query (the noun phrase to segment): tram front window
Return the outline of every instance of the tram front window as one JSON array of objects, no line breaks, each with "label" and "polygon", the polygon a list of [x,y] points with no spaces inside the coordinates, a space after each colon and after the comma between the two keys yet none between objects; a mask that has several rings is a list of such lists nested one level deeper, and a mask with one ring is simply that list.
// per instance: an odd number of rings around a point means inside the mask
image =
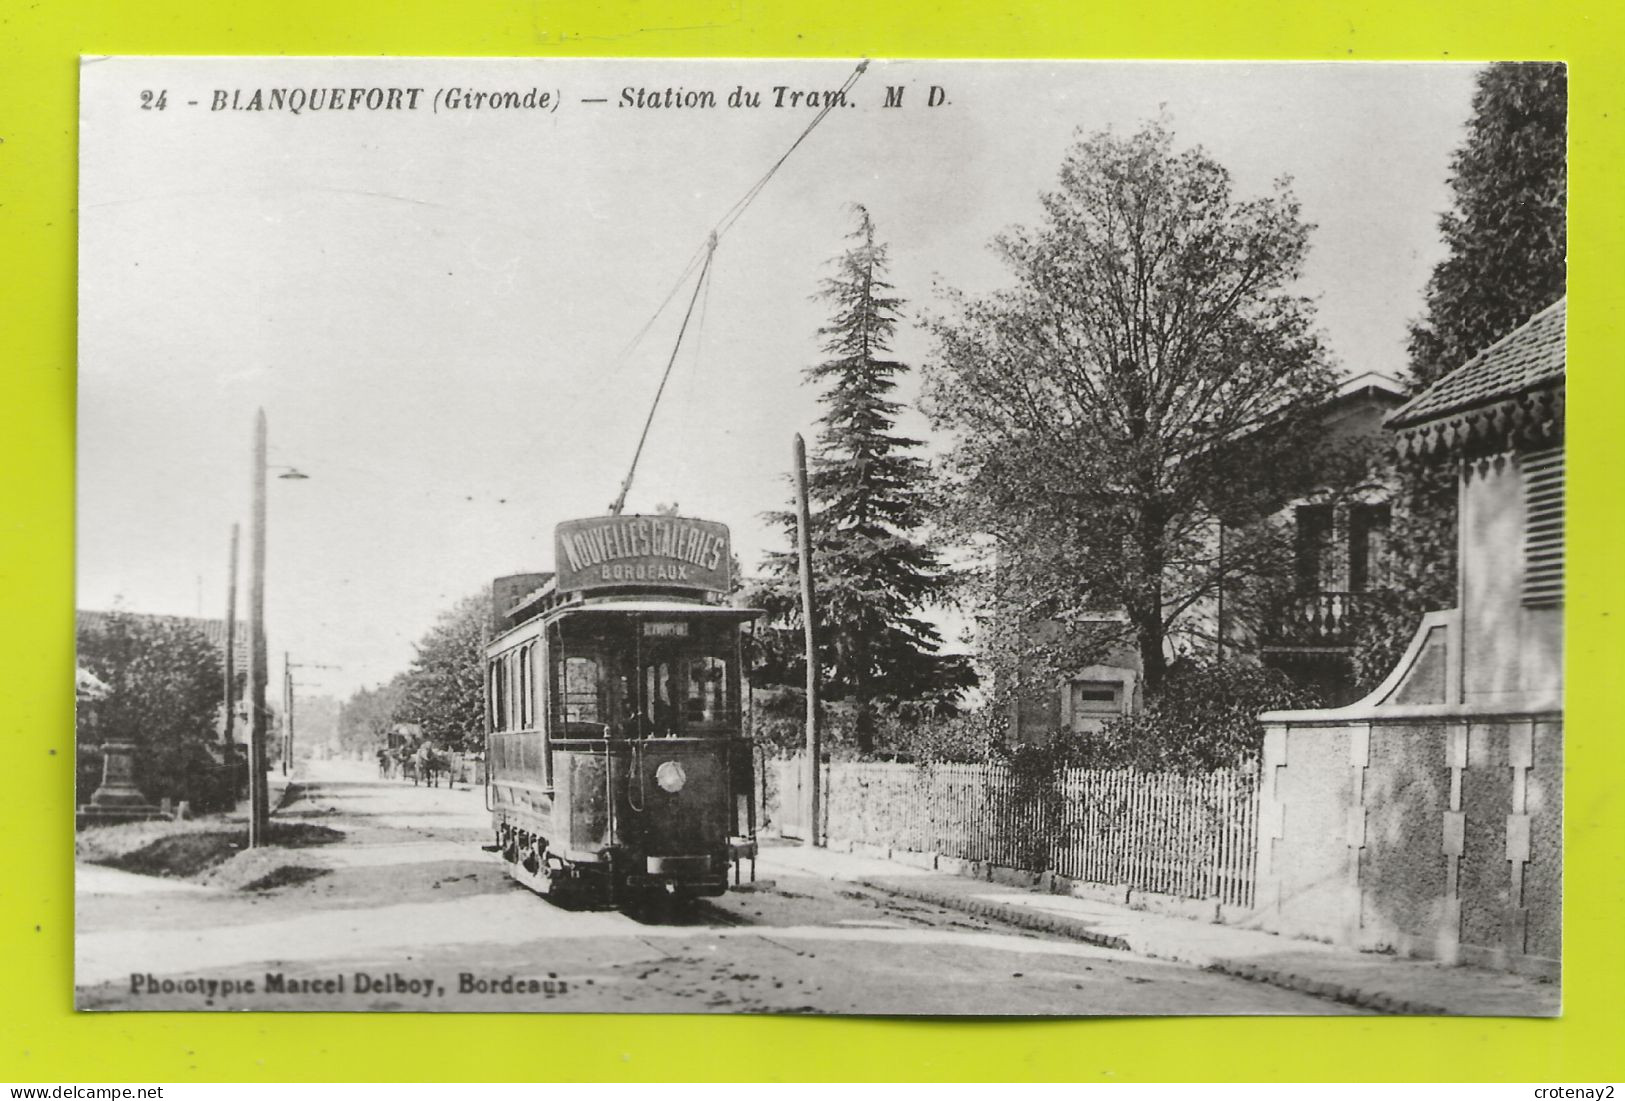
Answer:
[{"label": "tram front window", "polygon": [[736,624],[686,620],[667,621],[597,616],[565,623],[556,641],[554,675],[555,722],[563,737],[649,738],[727,736],[738,732],[740,719]]},{"label": "tram front window", "polygon": [[641,624],[639,652],[642,705],[642,729],[646,737],[703,736],[725,736],[738,730],[739,719],[737,670],[735,665],[737,625],[696,622],[662,623],[648,620]]},{"label": "tram front window", "polygon": [[555,736],[598,738],[623,735],[630,721],[636,720],[637,704],[633,678],[636,668],[632,642],[624,630],[614,630],[619,625],[612,622],[583,625],[567,623],[555,638],[552,692]]}]

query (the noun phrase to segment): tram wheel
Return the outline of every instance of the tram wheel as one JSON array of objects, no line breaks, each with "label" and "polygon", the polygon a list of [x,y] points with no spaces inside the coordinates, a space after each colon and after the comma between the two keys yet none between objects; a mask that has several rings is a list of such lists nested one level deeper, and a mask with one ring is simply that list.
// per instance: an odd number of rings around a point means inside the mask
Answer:
[{"label": "tram wheel", "polygon": [[545,863],[537,840],[526,833],[519,844],[519,864],[529,874],[536,875],[544,870]]}]

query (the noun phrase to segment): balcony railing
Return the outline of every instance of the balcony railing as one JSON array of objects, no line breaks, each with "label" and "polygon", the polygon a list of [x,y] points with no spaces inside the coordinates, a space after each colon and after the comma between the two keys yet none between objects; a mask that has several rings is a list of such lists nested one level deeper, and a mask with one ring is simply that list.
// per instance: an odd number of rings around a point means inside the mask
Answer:
[{"label": "balcony railing", "polygon": [[1370,598],[1366,593],[1321,591],[1287,598],[1277,608],[1270,618],[1262,641],[1266,647],[1344,647],[1352,645]]}]

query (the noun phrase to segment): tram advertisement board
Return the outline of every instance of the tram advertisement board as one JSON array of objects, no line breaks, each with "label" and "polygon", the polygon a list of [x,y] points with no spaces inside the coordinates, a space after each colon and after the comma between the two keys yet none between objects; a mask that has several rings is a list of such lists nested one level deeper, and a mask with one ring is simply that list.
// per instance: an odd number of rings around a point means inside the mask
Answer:
[{"label": "tram advertisement board", "polygon": [[555,557],[558,590],[569,591],[632,587],[679,588],[724,593],[731,587],[731,559],[728,527],[718,522],[666,515],[628,515],[564,521],[555,530]]}]

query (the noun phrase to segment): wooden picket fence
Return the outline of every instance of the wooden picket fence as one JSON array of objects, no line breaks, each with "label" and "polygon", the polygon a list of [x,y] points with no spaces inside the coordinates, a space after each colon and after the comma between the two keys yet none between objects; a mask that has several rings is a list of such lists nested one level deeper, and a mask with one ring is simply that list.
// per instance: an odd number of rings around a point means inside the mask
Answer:
[{"label": "wooden picket fence", "polygon": [[1224,904],[1249,908],[1253,905],[1258,817],[1257,785],[1253,773],[1233,769],[1194,774],[1068,769],[1058,780],[1065,830],[1053,849],[1052,870],[1061,875],[1089,882],[1127,885],[1137,889],[1188,898],[1214,899]]},{"label": "wooden picket fence", "polygon": [[[1020,774],[999,765],[912,765],[843,762],[824,765],[824,827],[827,838],[926,852],[1032,871],[1050,871],[1073,879],[1249,908],[1253,903],[1258,814],[1256,777],[1242,769],[1197,774],[1071,769],[1047,775]],[[804,757],[772,762],[764,819],[787,837],[805,836]]]}]

